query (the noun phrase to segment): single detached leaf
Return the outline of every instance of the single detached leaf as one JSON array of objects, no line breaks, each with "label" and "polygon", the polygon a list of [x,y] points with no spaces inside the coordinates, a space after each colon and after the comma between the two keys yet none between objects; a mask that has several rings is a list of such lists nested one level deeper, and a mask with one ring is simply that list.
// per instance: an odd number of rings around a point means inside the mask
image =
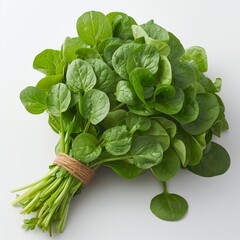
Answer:
[{"label": "single detached leaf", "polygon": [[92,89],[86,93],[85,94],[80,102],[80,109],[81,113],[84,118],[89,119],[92,124],[95,125],[102,121],[107,115],[110,109],[110,104],[108,96],[103,92],[99,90],[96,89]]},{"label": "single detached leaf", "polygon": [[47,108],[46,103],[46,97],[47,99],[46,93],[42,90],[36,87],[32,87],[30,86],[21,91],[20,95],[20,99],[26,110],[30,113],[35,114],[39,114],[43,113],[46,109]]},{"label": "single detached leaf", "polygon": [[57,74],[56,70],[57,66],[61,63],[60,55],[60,51],[57,50],[47,49],[43,51],[36,56],[33,63],[33,68],[47,75],[53,75]]},{"label": "single detached leaf", "polygon": [[127,60],[127,64],[126,68],[129,75],[135,68],[140,67],[146,68],[148,70],[153,74],[155,74],[156,73],[158,69],[158,65],[160,57],[160,56],[157,49],[153,46],[149,45],[141,45],[132,52],[129,56]]},{"label": "single detached leaf", "polygon": [[180,160],[177,154],[174,150],[174,149],[170,147],[163,153],[163,158],[161,163],[151,168],[152,171],[155,177],[159,180],[165,182],[167,181],[176,175],[180,168]]},{"label": "single detached leaf", "polygon": [[77,22],[77,31],[80,39],[85,43],[89,45],[96,46],[101,40],[112,36],[112,29],[110,21],[108,19],[103,13],[95,11],[89,11],[80,16]]},{"label": "single detached leaf", "polygon": [[170,221],[176,221],[182,219],[187,212],[188,208],[188,204],[184,198],[176,194],[163,193],[154,197],[151,201],[150,207],[153,214],[157,216],[159,218],[163,220]]},{"label": "single detached leaf", "polygon": [[116,173],[120,176],[125,178],[128,179],[132,179],[137,177],[141,175],[144,171],[144,170],[139,168],[132,164],[128,163],[124,161],[115,161],[111,162],[108,162],[104,163],[104,165],[109,167]]},{"label": "single detached leaf", "polygon": [[96,159],[101,153],[101,147],[96,144],[98,144],[98,140],[97,139],[94,135],[87,133],[81,133],[75,138],[72,144],[72,151],[74,158],[75,158],[80,161],[86,163],[88,163]]},{"label": "single detached leaf", "polygon": [[189,61],[194,60],[198,67],[201,72],[206,72],[208,69],[208,65],[206,51],[205,52],[204,48],[197,46],[193,46],[185,50],[185,53],[182,57],[182,59],[187,60]]},{"label": "single detached leaf", "polygon": [[152,167],[160,163],[162,159],[163,153],[163,151],[161,146],[153,137],[145,136],[139,136],[141,137],[136,137],[133,141],[131,151],[133,158],[133,164],[142,169],[147,169]]},{"label": "single detached leaf", "polygon": [[127,131],[126,125],[121,125],[123,126],[116,126],[108,129],[104,132],[102,136],[104,140],[104,145],[106,149],[110,154],[118,156],[118,155],[122,155],[127,153],[131,147],[131,143],[132,137],[128,130]]},{"label": "single detached leaf", "polygon": [[210,143],[210,148],[206,148],[204,151],[203,157],[202,158],[198,165],[193,166],[189,166],[188,169],[192,172],[198,175],[205,177],[211,177],[223,174],[227,171],[230,165],[230,157],[227,151],[220,145],[214,142]]},{"label": "single detached leaf", "polygon": [[65,112],[68,108],[71,101],[71,93],[67,86],[66,85],[62,83],[58,83],[50,88],[47,95],[47,108],[50,113],[55,116],[59,116],[61,114],[59,113]]},{"label": "single detached leaf", "polygon": [[219,106],[217,98],[212,94],[210,93],[203,93],[197,95],[196,100],[198,102],[199,108],[199,113],[197,118],[195,121],[185,124],[182,125],[183,129],[187,132],[192,135],[197,135],[202,133],[206,131],[211,128],[211,127],[217,118],[219,114]]},{"label": "single detached leaf", "polygon": [[93,69],[89,63],[85,61],[80,59],[75,59],[77,60],[72,61],[68,68],[66,76],[67,80],[67,84],[70,90],[73,92],[77,93],[82,91],[86,92],[93,88],[95,85],[97,80]]}]

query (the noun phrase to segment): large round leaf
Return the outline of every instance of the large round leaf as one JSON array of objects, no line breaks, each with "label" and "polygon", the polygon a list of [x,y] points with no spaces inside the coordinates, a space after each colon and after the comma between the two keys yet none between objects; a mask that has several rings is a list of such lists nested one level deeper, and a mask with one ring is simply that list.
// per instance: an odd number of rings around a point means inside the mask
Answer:
[{"label": "large round leaf", "polygon": [[98,144],[98,140],[97,139],[94,135],[87,133],[80,133],[74,140],[72,146],[72,150],[74,158],[81,161],[81,162],[88,163],[94,160],[100,155],[101,151],[101,147],[96,144]]},{"label": "large round leaf", "polygon": [[182,125],[183,129],[187,132],[192,135],[197,135],[209,130],[217,118],[219,114],[219,106],[218,101],[214,94],[208,93],[202,93],[197,95],[196,100],[198,102],[199,108],[199,112],[198,116],[196,120],[187,124]]},{"label": "large round leaf", "polygon": [[80,39],[85,43],[93,46],[98,44],[101,40],[112,36],[112,29],[110,21],[108,19],[103,13],[95,11],[89,11],[80,16],[77,22],[77,31]]},{"label": "large round leaf", "polygon": [[212,142],[210,146],[210,148],[206,148],[204,152],[204,154],[201,160],[198,165],[193,166],[189,166],[188,169],[192,172],[198,175],[205,177],[211,177],[223,174],[227,171],[230,165],[230,157],[227,151],[220,145],[214,142]]},{"label": "large round leaf", "polygon": [[80,110],[83,117],[90,120],[91,123],[95,125],[102,121],[107,115],[109,111],[110,107],[110,104],[108,96],[103,92],[99,90],[95,89],[92,89],[89,91],[83,96],[82,101],[80,101]]},{"label": "large round leaf", "polygon": [[151,202],[150,207],[154,215],[163,220],[170,221],[176,221],[182,219],[187,212],[188,208],[188,204],[184,198],[176,194],[163,193],[154,197]]}]

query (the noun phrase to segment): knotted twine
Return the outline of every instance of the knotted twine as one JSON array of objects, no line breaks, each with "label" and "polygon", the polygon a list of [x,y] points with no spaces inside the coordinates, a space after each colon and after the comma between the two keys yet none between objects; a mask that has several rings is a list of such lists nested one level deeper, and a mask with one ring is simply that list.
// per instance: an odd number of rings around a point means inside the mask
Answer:
[{"label": "knotted twine", "polygon": [[54,164],[62,168],[63,168],[80,181],[84,184],[88,184],[94,174],[94,172],[92,169],[73,158],[64,153],[59,153],[53,163]]}]

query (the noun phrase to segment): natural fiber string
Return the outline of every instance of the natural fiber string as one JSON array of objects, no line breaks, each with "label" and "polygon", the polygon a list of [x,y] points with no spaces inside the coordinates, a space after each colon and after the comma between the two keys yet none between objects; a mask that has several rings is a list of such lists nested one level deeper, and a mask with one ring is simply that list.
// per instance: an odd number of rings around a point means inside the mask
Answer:
[{"label": "natural fiber string", "polygon": [[94,174],[94,171],[85,165],[73,158],[63,153],[59,153],[53,163],[58,166],[63,168],[66,170],[73,176],[86,185],[87,184],[88,184]]}]

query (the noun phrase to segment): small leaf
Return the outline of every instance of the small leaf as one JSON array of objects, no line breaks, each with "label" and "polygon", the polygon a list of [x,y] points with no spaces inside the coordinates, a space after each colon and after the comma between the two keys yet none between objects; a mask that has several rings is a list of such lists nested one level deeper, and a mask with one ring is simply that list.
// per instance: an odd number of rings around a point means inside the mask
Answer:
[{"label": "small leaf", "polygon": [[96,159],[101,153],[101,147],[96,144],[98,144],[98,140],[97,139],[94,135],[87,133],[81,133],[75,138],[72,144],[72,150],[74,158],[81,161],[81,162],[88,163]]},{"label": "small leaf", "polygon": [[65,112],[68,108],[71,101],[71,93],[70,91],[65,84],[61,83],[58,83],[50,88],[47,95],[47,108],[50,113],[55,116],[59,116],[61,114],[59,113]]},{"label": "small leaf", "polygon": [[40,114],[42,113],[47,109],[46,102],[47,97],[45,92],[40,89],[36,87],[28,87],[21,91],[20,95],[20,99],[26,110],[30,113],[35,114]]},{"label": "small leaf", "polygon": [[163,193],[156,196],[152,199],[150,207],[153,214],[157,216],[159,218],[163,220],[170,221],[175,221],[179,220],[183,218],[187,212],[188,208],[188,204],[184,198],[176,194]]}]

